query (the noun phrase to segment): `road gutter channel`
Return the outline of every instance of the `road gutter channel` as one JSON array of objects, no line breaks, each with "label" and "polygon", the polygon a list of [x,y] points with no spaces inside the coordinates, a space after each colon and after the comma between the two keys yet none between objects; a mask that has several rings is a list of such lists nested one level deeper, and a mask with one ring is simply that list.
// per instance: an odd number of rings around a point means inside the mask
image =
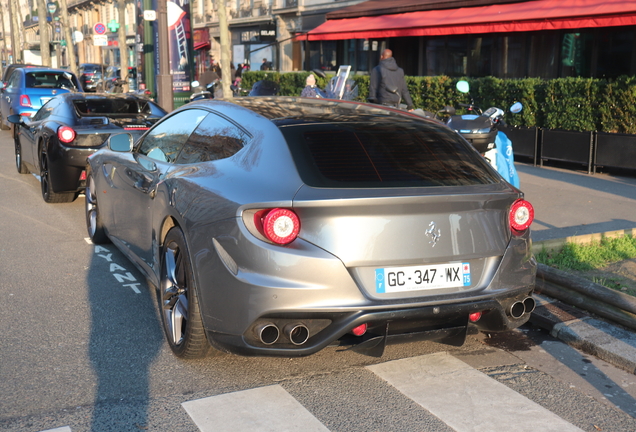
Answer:
[{"label": "road gutter channel", "polygon": [[[532,314],[530,322],[549,331],[551,335],[574,347],[597,357],[631,373],[636,374],[636,334],[628,329],[636,330],[636,298],[613,290],[571,274],[539,264],[535,289],[535,297],[538,301],[538,306]],[[559,249],[566,243],[584,244],[610,237],[619,237],[625,235],[636,235],[636,229],[624,230],[536,242],[533,246],[533,252],[537,253],[543,249]],[[625,327],[621,328],[609,322],[591,317],[582,309]]]}]

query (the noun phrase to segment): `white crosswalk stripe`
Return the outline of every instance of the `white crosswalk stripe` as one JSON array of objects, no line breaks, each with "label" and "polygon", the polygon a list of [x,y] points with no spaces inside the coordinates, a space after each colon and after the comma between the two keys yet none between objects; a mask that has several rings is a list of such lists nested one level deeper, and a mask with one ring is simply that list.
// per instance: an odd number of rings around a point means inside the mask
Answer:
[{"label": "white crosswalk stripe", "polygon": [[546,409],[468,365],[446,353],[437,353],[429,355],[393,361],[367,367],[401,392],[432,413],[458,432],[484,432],[508,430],[514,426],[516,432],[552,431],[559,432],[582,431]]},{"label": "white crosswalk stripe", "polygon": [[[449,354],[442,352],[433,354],[392,361],[365,367],[371,372],[454,430],[458,432],[487,432],[513,429],[518,432],[552,431],[565,432],[580,432],[580,429],[529,399]],[[236,432],[240,431],[263,432],[284,432],[289,431],[326,432],[330,430],[305,407],[280,385],[272,385],[263,387],[223,394],[185,402],[181,405],[201,432]],[[67,426],[41,432],[72,432],[71,428]]]},{"label": "white crosswalk stripe", "polygon": [[187,402],[181,404],[202,432],[238,432],[247,431],[280,432],[303,430],[305,432],[328,432],[327,428],[279,385],[270,386],[215,396]]}]

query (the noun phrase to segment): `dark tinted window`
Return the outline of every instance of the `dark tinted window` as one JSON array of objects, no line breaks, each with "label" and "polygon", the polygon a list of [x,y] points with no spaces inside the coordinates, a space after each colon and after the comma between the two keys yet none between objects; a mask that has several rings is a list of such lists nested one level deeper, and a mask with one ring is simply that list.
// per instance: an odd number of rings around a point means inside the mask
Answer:
[{"label": "dark tinted window", "polygon": [[144,139],[139,143],[137,152],[159,161],[174,163],[179,153],[190,135],[208,113],[209,112],[202,110],[192,109],[180,112],[162,121],[150,130]]},{"label": "dark tinted window", "polygon": [[39,121],[43,120],[47,118],[52,114],[53,110],[59,106],[60,102],[59,98],[53,98],[40,108],[33,118],[33,121]]},{"label": "dark tinted window", "polygon": [[75,84],[71,75],[67,73],[57,72],[30,72],[25,74],[25,87],[30,88],[64,88],[74,90],[78,89]]},{"label": "dark tinted window", "polygon": [[247,139],[247,135],[240,129],[236,126],[225,120],[213,114],[209,114],[199,125],[188,140],[176,162],[180,164],[186,164],[210,161],[222,159],[230,157],[243,148]]},{"label": "dark tinted window", "polygon": [[481,156],[477,153],[454,132],[444,127],[424,122],[410,122],[391,118],[381,122],[341,123],[286,126],[281,127],[293,154],[303,181],[313,187],[398,187],[421,186],[449,186],[494,183],[497,178],[488,170]]},{"label": "dark tinted window", "polygon": [[142,104],[145,106],[140,106],[137,100],[129,99],[111,99],[106,98],[102,99],[97,99],[75,100],[73,103],[79,115],[97,115],[126,114],[150,113],[150,109],[147,103]]}]

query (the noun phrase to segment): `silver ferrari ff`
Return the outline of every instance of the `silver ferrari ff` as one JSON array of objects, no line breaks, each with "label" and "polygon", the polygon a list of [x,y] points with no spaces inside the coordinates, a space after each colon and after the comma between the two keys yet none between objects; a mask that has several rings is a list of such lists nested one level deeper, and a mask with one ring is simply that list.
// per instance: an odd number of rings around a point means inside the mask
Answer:
[{"label": "silver ferrari ff", "polygon": [[166,116],[135,142],[128,133],[111,136],[107,147],[89,157],[87,169],[86,216],[89,235],[95,244],[111,241],[156,285],[163,326],[171,349],[179,357],[194,358],[221,350],[238,354],[288,357],[309,355],[333,344],[347,345],[367,355],[381,356],[388,342],[432,340],[460,346],[470,330],[505,331],[525,324],[535,304],[532,295],[537,267],[531,251],[530,227],[535,213],[520,191],[504,181],[462,137],[443,125],[409,113],[375,105],[332,100],[279,97],[245,97],[231,101],[211,100],[190,103]]}]

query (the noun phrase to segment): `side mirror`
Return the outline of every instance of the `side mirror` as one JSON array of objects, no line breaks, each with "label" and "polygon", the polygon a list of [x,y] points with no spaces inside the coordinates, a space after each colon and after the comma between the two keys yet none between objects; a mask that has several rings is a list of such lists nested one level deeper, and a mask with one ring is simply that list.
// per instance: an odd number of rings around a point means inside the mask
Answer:
[{"label": "side mirror", "polygon": [[510,112],[514,114],[516,114],[522,111],[523,107],[523,106],[521,102],[515,102],[510,108]]},{"label": "side mirror", "polygon": [[17,114],[12,114],[14,115],[10,115],[7,117],[7,121],[14,124],[21,124],[23,123],[23,119],[21,115]]},{"label": "side mirror", "polygon": [[462,93],[469,93],[470,89],[469,83],[467,81],[463,80],[459,81],[458,81],[456,85],[457,90],[461,92]]},{"label": "side mirror", "polygon": [[133,138],[131,134],[127,133],[122,133],[120,134],[112,135],[108,138],[107,145],[110,150],[117,152],[128,152],[132,151],[133,145]]},{"label": "side mirror", "polygon": [[445,106],[442,110],[438,111],[438,112],[442,114],[446,114],[451,116],[455,115],[456,111],[456,109],[452,106]]}]

